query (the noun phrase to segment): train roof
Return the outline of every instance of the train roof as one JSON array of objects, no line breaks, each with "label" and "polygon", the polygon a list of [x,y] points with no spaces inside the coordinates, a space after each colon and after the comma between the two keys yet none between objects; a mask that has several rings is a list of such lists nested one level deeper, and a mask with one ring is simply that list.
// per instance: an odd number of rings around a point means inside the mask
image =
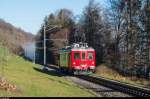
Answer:
[{"label": "train roof", "polygon": [[73,48],[72,51],[94,51],[94,49],[89,47],[87,48]]},{"label": "train roof", "polygon": [[95,51],[92,47],[88,47],[87,43],[81,43],[77,44],[79,43],[74,43],[74,44],[70,46],[66,46],[65,48],[60,49],[60,52],[64,52],[77,51]]}]

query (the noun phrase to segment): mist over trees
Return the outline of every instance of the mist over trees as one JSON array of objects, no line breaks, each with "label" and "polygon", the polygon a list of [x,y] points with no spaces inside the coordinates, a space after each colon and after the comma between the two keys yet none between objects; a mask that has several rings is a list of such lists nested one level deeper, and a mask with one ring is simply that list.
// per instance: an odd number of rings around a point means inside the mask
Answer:
[{"label": "mist over trees", "polygon": [[150,30],[150,0],[107,0],[109,8],[102,8],[100,4],[97,3],[93,0],[89,0],[89,2],[83,10],[81,16],[77,22],[74,18],[75,16],[71,10],[67,9],[61,9],[56,12],[58,13],[50,13],[49,16],[45,17],[44,21],[40,29],[36,38],[37,40],[37,61],[43,64],[43,43],[44,23],[46,26],[46,30],[51,30],[46,32],[47,42],[47,62],[54,64],[58,64],[58,50],[63,47],[69,45],[73,43],[82,42],[87,42],[89,46],[93,47],[96,51],[96,57],[97,65],[104,63],[108,64],[111,67],[117,70],[122,74],[135,75],[137,76],[140,75],[147,77],[150,69]]},{"label": "mist over trees", "polygon": [[24,53],[23,45],[27,43],[28,42],[32,42],[34,40],[34,36],[30,33],[28,33],[19,28],[14,27],[14,26],[9,23],[6,22],[2,19],[0,19],[0,44],[1,44],[9,49],[9,51],[15,54],[19,55],[23,55]]}]

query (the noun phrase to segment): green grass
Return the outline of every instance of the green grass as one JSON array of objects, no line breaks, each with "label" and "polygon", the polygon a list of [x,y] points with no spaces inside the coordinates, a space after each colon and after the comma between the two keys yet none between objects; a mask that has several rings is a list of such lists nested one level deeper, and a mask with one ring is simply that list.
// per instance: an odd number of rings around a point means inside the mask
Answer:
[{"label": "green grass", "polygon": [[[7,64],[4,68],[4,73],[3,75],[9,83],[14,84],[17,86],[17,90],[19,91],[13,92],[7,92],[1,89],[0,90],[0,96],[5,97],[27,97],[67,97],[95,97],[95,95],[93,92],[89,92],[89,90],[87,90],[74,84],[73,82],[67,80],[63,77],[55,74],[56,73],[48,73],[50,74],[43,73],[33,68],[40,68],[40,66],[31,63],[27,61],[22,58],[9,53],[8,55],[7,53],[7,57],[9,57]],[[2,47],[0,47],[0,54],[4,54],[4,51]],[[1,60],[0,62],[2,62]]]}]

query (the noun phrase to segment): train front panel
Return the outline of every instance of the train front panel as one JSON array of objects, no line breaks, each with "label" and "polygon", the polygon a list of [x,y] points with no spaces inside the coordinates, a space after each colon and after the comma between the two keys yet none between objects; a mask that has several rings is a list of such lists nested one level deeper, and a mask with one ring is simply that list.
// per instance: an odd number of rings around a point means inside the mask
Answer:
[{"label": "train front panel", "polygon": [[95,70],[95,51],[91,50],[92,51],[88,50],[75,50],[71,52],[71,64],[70,65],[72,66],[70,66],[75,73],[76,74],[82,74],[93,73]]}]

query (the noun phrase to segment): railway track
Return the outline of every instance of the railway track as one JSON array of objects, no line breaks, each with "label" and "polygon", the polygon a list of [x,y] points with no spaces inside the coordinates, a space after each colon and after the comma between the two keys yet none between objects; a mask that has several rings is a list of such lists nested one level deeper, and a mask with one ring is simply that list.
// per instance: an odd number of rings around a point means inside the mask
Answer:
[{"label": "railway track", "polygon": [[133,97],[131,95],[127,94],[124,93],[110,88],[106,87],[102,85],[97,84],[83,79],[77,78],[79,77],[71,76],[69,76],[64,78],[68,78],[66,79],[70,80],[79,86],[81,86],[85,89],[90,92],[90,91],[94,92],[97,97]]},{"label": "railway track", "polygon": [[105,86],[119,91],[122,92],[129,94],[133,96],[142,97],[150,97],[150,89],[142,88],[127,84],[111,80],[109,80],[105,78],[93,76],[77,76],[80,78],[91,82]]},{"label": "railway track", "polygon": [[[74,76],[84,80],[100,85],[105,86],[105,87],[110,88],[114,90],[116,90],[120,92],[128,94],[132,96],[141,97],[150,97],[150,89],[142,88],[135,86],[127,84],[112,80],[101,77],[94,76],[84,75],[85,76],[81,75],[83,76]],[[59,67],[51,66],[47,66],[54,69],[59,70]],[[96,87],[94,90],[96,89],[97,91]]]}]

